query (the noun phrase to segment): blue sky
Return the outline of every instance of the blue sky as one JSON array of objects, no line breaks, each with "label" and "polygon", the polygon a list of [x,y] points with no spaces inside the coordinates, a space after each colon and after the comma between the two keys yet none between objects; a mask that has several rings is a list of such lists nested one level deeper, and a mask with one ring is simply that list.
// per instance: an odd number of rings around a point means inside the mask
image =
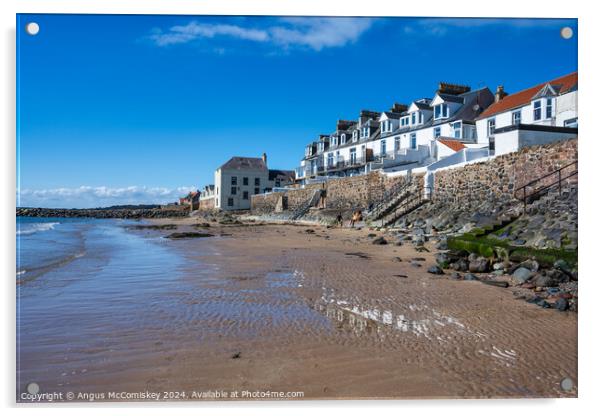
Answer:
[{"label": "blue sky", "polygon": [[[91,207],[125,203],[169,202],[191,188],[199,188],[213,181],[213,171],[232,156],[260,156],[265,150],[271,168],[294,169],[303,155],[304,146],[319,134],[333,131],[337,119],[356,119],[360,109],[387,110],[393,102],[410,102],[416,98],[432,96],[439,80],[465,84],[475,87],[504,85],[510,93],[577,70],[577,36],[567,41],[560,36],[560,28],[570,25],[577,34],[577,20],[408,18],[312,18],[264,17],[41,15],[21,15],[18,19],[18,162],[21,206]],[[29,21],[40,23],[40,34],[31,37],[23,31]]]}]

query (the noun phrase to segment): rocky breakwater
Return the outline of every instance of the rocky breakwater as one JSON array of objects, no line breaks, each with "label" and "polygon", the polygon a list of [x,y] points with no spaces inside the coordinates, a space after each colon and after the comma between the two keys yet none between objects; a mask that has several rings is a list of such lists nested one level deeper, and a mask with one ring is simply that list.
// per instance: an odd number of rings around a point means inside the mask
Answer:
[{"label": "rocky breakwater", "polygon": [[128,219],[161,218],[186,217],[190,215],[190,209],[186,207],[170,208],[165,208],[158,206],[151,206],[137,207],[116,207],[89,209],[70,209],[48,208],[16,208],[16,215],[26,217],[50,217],[73,218],[96,218],[105,219],[112,218]]}]

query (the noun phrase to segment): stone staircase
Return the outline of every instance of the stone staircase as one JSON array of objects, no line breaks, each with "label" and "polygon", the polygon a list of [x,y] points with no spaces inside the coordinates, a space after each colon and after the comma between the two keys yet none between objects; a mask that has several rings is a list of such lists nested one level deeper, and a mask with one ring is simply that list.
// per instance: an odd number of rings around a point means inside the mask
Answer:
[{"label": "stone staircase", "polygon": [[380,203],[376,204],[370,212],[366,216],[369,221],[376,221],[381,219],[394,209],[400,202],[408,196],[412,183],[411,178],[398,183],[385,193]]},{"label": "stone staircase", "polygon": [[422,189],[414,192],[409,192],[404,199],[400,200],[397,206],[387,214],[382,220],[382,226],[389,226],[394,224],[401,218],[419,208],[430,201],[430,200],[424,197],[424,193]]},{"label": "stone staircase", "polygon": [[305,215],[312,207],[316,206],[319,200],[323,193],[323,189],[316,189],[310,198],[300,206],[291,213],[289,217],[290,220],[297,220]]}]

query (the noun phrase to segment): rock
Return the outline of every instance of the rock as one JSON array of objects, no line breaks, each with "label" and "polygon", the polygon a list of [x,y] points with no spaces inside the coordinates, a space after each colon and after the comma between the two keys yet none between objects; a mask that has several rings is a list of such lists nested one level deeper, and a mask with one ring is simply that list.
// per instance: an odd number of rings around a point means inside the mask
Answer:
[{"label": "rock", "polygon": [[410,260],[415,261],[422,262],[426,261],[426,259],[422,257],[414,257]]},{"label": "rock", "polygon": [[377,236],[377,235],[373,233],[370,233],[366,236],[369,238],[373,238]]},{"label": "rock", "polygon": [[525,244],[526,244],[526,240],[522,239],[517,239],[512,242],[514,245],[518,245],[521,246]]},{"label": "rock", "polygon": [[471,273],[468,273],[464,275],[464,280],[473,281],[480,280],[475,275]]},{"label": "rock", "polygon": [[561,311],[565,311],[569,308],[569,304],[567,300],[563,298],[558,298],[560,299],[557,299],[554,305],[557,310]]},{"label": "rock", "polygon": [[394,244],[397,246],[402,246],[403,244],[403,242],[402,241],[398,241]]},{"label": "rock", "polygon": [[509,286],[508,282],[502,281],[493,281],[481,280],[482,283],[488,285],[499,287],[506,288]]},{"label": "rock", "polygon": [[314,234],[315,232],[315,230],[311,229],[306,229],[305,232],[309,234]]},{"label": "rock", "polygon": [[496,262],[498,263],[494,263],[492,267],[495,271],[499,270],[503,270],[504,268],[504,263],[502,262]]},{"label": "rock", "polygon": [[551,306],[546,300],[542,299],[535,304],[543,308],[550,308]]},{"label": "rock", "polygon": [[448,248],[447,240],[445,239],[446,240],[442,240],[435,245],[435,248],[439,250],[447,250]]},{"label": "rock", "polygon": [[408,276],[404,274],[397,274],[393,276],[403,278],[408,278]]},{"label": "rock", "polygon": [[468,271],[468,266],[469,266],[468,262],[464,259],[460,259],[450,265],[451,268],[456,271],[461,271],[463,272]]},{"label": "rock", "polygon": [[233,359],[239,359],[241,357],[241,353],[239,352],[237,352],[230,357]]},{"label": "rock", "polygon": [[393,257],[392,261],[397,262],[402,262],[402,259],[399,257]]},{"label": "rock", "polygon": [[562,259],[560,259],[555,261],[553,266],[554,268],[562,271],[568,274],[570,274],[570,267],[568,263],[564,260]]},{"label": "rock", "polygon": [[388,243],[386,239],[382,236],[377,238],[372,241],[372,244],[379,245],[386,245]]},{"label": "rock", "polygon": [[436,265],[432,265],[434,266],[429,267],[427,271],[432,274],[440,275],[444,274],[443,270],[438,266]]},{"label": "rock", "polygon": [[475,273],[483,273],[488,271],[489,269],[489,260],[483,257],[478,257],[478,258],[469,262],[469,271]]},{"label": "rock", "polygon": [[435,257],[435,262],[436,260],[437,265],[443,268],[449,268],[450,258],[446,253],[437,253]]},{"label": "rock", "polygon": [[412,260],[410,264],[413,265],[411,266],[418,268],[423,266],[418,262],[414,261],[413,261]]},{"label": "rock", "polygon": [[213,234],[196,232],[175,232],[177,233],[172,233],[166,236],[165,238],[174,239],[179,239],[198,238],[211,237],[215,236]]},{"label": "rock", "polygon": [[468,261],[470,262],[474,261],[478,259],[478,255],[475,253],[470,253],[468,256]]},{"label": "rock", "polygon": [[526,268],[533,272],[537,272],[539,269],[539,264],[537,261],[533,260],[526,260],[519,264],[519,268],[520,267]]},{"label": "rock", "polygon": [[450,274],[450,278],[457,280],[458,280],[462,279],[462,275],[459,273],[454,271]]},{"label": "rock", "polygon": [[558,286],[558,281],[549,276],[543,275],[536,275],[533,279],[533,283],[538,287],[554,287]]},{"label": "rock", "polygon": [[524,267],[518,267],[513,273],[511,279],[514,284],[518,285],[526,283],[531,277],[534,273],[532,271]]}]

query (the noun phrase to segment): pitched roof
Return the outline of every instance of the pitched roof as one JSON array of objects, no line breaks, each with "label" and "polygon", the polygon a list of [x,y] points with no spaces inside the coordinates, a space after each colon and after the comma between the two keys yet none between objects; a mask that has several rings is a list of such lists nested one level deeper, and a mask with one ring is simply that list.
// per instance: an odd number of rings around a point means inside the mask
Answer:
[{"label": "pitched roof", "polygon": [[294,180],[295,178],[295,173],[294,171],[286,170],[276,170],[270,169],[269,172],[269,180],[273,180],[277,178],[281,179],[290,180]]},{"label": "pitched roof", "polygon": [[252,169],[263,170],[268,168],[262,158],[240,157],[233,157],[218,169]]},{"label": "pitched roof", "polygon": [[451,139],[447,139],[439,138],[438,141],[439,142],[444,145],[448,147],[456,152],[461,150],[466,147],[464,144],[457,140]]},{"label": "pitched roof", "polygon": [[550,84],[561,94],[568,92],[576,86],[578,81],[578,72],[574,72],[569,74],[537,85],[507,96],[498,102],[491,105],[480,115],[479,119],[485,118],[503,112],[516,108],[521,107],[529,103],[538,92],[548,84]]}]

